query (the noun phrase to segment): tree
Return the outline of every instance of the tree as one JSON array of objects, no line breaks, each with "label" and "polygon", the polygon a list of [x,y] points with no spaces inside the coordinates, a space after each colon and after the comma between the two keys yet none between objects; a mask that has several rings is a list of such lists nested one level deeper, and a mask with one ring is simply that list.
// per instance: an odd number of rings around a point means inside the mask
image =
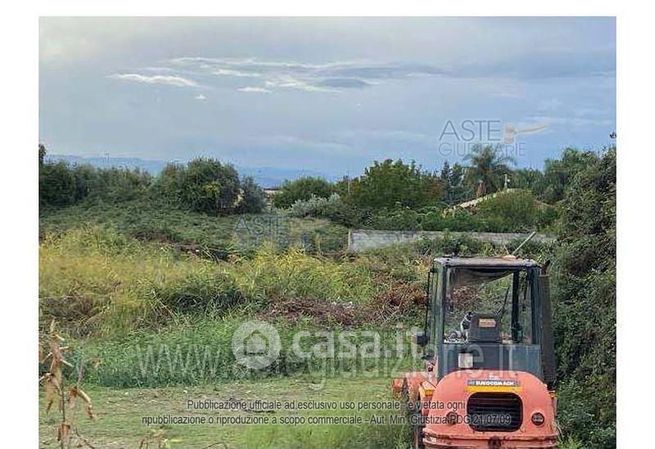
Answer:
[{"label": "tree", "polygon": [[446,203],[450,205],[459,203],[464,201],[469,197],[470,189],[464,182],[465,174],[465,170],[460,164],[456,163],[451,167],[447,161],[445,161],[439,177],[443,188],[443,198]]},{"label": "tree", "polygon": [[334,191],[334,187],[325,179],[317,177],[302,177],[295,180],[286,180],[282,185],[279,192],[273,198],[274,206],[280,208],[290,208],[297,200],[309,200],[312,196],[320,198],[328,198]]},{"label": "tree", "polygon": [[450,166],[447,160],[445,160],[440,173],[440,178],[444,184],[449,184],[450,180],[451,171]]},{"label": "tree", "polygon": [[529,168],[522,169],[515,169],[510,176],[510,187],[514,188],[531,190],[534,195],[540,196],[543,188],[543,174],[540,170]]},{"label": "tree", "polygon": [[264,191],[257,185],[252,177],[245,177],[241,183],[241,197],[239,202],[237,208],[240,213],[259,213],[266,207],[266,200]]},{"label": "tree", "polygon": [[566,188],[570,182],[574,179],[575,175],[590,165],[592,165],[598,161],[598,157],[594,152],[588,151],[581,151],[571,148],[567,148],[563,151],[561,159],[546,159],[543,180],[540,189],[543,200],[551,204],[560,201],[564,198]]},{"label": "tree", "polygon": [[155,193],[167,199],[180,207],[204,213],[225,215],[235,213],[259,213],[265,206],[265,196],[263,190],[248,176],[241,181],[237,172],[231,164],[225,164],[213,159],[200,158],[189,162],[186,166],[179,164],[168,164],[157,179],[153,189]]},{"label": "tree", "polygon": [[376,161],[366,169],[364,175],[352,181],[351,186],[351,194],[347,200],[362,209],[374,209],[403,207],[414,208],[437,204],[442,196],[442,186],[439,176],[423,170],[413,162],[406,164],[400,160],[394,161],[387,159],[381,163]]},{"label": "tree", "polygon": [[469,185],[481,185],[482,194],[491,193],[501,190],[504,182],[504,176],[512,173],[509,164],[515,164],[514,158],[501,154],[501,147],[488,145],[483,146],[478,144],[473,146],[470,153],[463,158],[471,164],[467,173]]},{"label": "tree", "polygon": [[45,163],[40,167],[39,180],[39,197],[41,205],[62,206],[66,206],[74,203],[76,191],[76,181],[73,173],[65,162],[58,162],[56,163]]},{"label": "tree", "polygon": [[182,178],[180,184],[181,189],[179,200],[181,205],[185,205],[193,210],[210,214],[228,214],[234,211],[240,191],[240,184],[238,174],[234,167],[228,164],[223,165],[218,160],[199,158],[189,162],[186,168],[182,173]]}]

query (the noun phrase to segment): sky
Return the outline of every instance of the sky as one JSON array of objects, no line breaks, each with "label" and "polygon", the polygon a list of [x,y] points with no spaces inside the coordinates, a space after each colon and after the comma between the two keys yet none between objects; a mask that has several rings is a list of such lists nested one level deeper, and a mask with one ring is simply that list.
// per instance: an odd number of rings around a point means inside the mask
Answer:
[{"label": "sky", "polygon": [[357,175],[374,160],[393,159],[413,160],[431,170],[463,159],[474,143],[496,144],[521,167],[542,168],[544,159],[557,157],[565,147],[597,150],[612,143],[610,135],[616,129],[616,35],[614,18],[572,18],[42,18],[40,24],[40,140],[51,154],[121,157],[183,162],[202,155],[246,167],[304,168],[331,176]]}]

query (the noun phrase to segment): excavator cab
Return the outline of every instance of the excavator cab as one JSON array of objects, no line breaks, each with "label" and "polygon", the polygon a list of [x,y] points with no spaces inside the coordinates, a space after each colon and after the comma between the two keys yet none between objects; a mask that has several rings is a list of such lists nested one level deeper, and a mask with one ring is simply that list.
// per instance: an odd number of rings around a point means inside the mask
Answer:
[{"label": "excavator cab", "polygon": [[558,436],[555,420],[555,365],[548,277],[544,269],[533,260],[508,257],[437,257],[428,275],[428,287],[423,331],[415,335],[415,342],[424,348],[425,371],[406,373],[403,378],[394,380],[394,391],[404,394],[414,432],[414,446],[437,448],[517,448],[554,447]]}]

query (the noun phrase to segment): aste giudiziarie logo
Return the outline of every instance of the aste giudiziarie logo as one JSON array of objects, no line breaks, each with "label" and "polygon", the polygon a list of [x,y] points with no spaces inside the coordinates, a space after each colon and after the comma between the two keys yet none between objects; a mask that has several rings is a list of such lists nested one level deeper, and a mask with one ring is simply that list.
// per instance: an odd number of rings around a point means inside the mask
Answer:
[{"label": "aste giudiziarie logo", "polygon": [[519,158],[525,155],[527,151],[526,143],[521,137],[541,132],[547,129],[547,124],[541,123],[530,125],[517,125],[497,119],[464,119],[462,120],[446,120],[441,128],[438,140],[438,150],[440,155],[446,157],[454,156],[465,157],[471,153],[476,147],[481,146],[491,145],[504,156],[515,158]]}]

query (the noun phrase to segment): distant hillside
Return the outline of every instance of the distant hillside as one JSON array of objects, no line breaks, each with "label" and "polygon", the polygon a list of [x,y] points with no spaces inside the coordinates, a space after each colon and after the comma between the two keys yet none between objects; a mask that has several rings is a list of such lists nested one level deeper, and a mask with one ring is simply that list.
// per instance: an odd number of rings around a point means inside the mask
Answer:
[{"label": "distant hillside", "polygon": [[[88,156],[89,157],[70,155],[49,154],[45,157],[47,161],[64,161],[70,164],[89,164],[99,168],[121,167],[130,168],[139,168],[156,176],[165,166],[169,162],[160,160],[149,160],[137,158],[132,158]],[[323,173],[310,170],[293,168],[261,167],[246,167],[235,165],[241,176],[252,176],[260,186],[267,188],[279,186],[284,180],[288,179],[292,180],[305,176],[323,177],[329,180],[334,180],[334,176],[329,176]]]}]

